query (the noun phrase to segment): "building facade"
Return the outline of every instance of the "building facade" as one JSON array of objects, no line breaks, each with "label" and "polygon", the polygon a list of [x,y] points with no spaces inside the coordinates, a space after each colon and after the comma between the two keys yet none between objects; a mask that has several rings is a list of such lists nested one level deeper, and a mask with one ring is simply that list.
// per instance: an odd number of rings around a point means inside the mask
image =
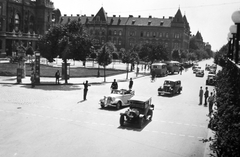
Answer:
[{"label": "building facade", "polygon": [[155,18],[151,16],[147,17],[140,17],[142,16],[135,17],[131,15],[128,17],[124,17],[113,15],[112,17],[108,17],[106,12],[102,7],[96,15],[87,16],[85,15],[69,16],[65,15],[58,21],[63,24],[68,22],[72,20],[77,20],[84,24],[87,30],[94,40],[95,47],[99,47],[105,43],[105,42],[110,41],[115,45],[118,50],[122,48],[128,50],[135,44],[144,43],[161,44],[165,46],[168,50],[170,52],[175,49],[183,50],[188,51],[189,47],[190,35],[191,33],[189,24],[185,15],[183,17],[179,8],[174,17],[164,18],[166,17],[159,18]]},{"label": "building facade", "polygon": [[[0,56],[11,56],[17,53],[18,46],[22,46],[26,47],[31,46],[34,50],[36,47],[36,43],[38,39],[39,35],[43,35],[51,26],[53,21],[54,11],[54,7],[53,3],[49,0],[0,0]],[[59,10],[57,14],[60,14]]]}]

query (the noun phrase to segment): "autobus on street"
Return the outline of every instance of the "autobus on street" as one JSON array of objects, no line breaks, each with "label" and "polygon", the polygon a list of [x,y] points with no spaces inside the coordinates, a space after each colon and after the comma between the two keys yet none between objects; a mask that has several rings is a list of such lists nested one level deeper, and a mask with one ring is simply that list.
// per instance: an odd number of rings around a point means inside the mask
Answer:
[{"label": "autobus on street", "polygon": [[180,63],[177,61],[168,61],[164,62],[167,64],[167,70],[169,74],[174,74],[175,72],[179,73],[180,69]]},{"label": "autobus on street", "polygon": [[167,74],[167,65],[164,63],[153,63],[151,66],[151,70],[154,71],[155,71],[155,75],[158,76],[166,76]]}]

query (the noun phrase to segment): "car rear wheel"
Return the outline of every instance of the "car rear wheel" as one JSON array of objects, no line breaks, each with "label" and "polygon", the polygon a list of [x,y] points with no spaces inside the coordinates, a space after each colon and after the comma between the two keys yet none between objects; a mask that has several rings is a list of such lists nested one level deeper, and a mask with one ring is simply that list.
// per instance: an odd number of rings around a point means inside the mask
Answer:
[{"label": "car rear wheel", "polygon": [[139,119],[139,128],[142,128],[143,126],[144,118],[142,117],[140,118]]},{"label": "car rear wheel", "polygon": [[153,115],[153,111],[151,110],[149,110],[149,117],[150,115],[149,119],[151,122]]},{"label": "car rear wheel", "polygon": [[121,115],[120,118],[120,126],[124,126],[124,115]]},{"label": "car rear wheel", "polygon": [[121,105],[121,102],[119,100],[117,104],[116,103],[116,108],[119,109],[120,109]]}]

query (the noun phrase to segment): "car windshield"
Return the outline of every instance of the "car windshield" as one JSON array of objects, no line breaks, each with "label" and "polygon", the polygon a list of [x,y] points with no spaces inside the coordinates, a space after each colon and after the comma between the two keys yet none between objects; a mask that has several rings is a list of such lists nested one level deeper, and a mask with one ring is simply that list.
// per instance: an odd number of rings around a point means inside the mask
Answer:
[{"label": "car windshield", "polygon": [[164,85],[174,85],[174,82],[170,81],[166,81],[165,80]]}]

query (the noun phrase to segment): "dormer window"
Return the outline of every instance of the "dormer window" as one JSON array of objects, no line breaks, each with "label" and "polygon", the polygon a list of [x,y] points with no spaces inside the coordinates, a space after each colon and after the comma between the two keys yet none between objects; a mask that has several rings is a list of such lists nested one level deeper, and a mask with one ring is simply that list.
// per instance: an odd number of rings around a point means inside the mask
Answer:
[{"label": "dormer window", "polygon": [[151,21],[148,21],[148,25],[151,25]]},{"label": "dormer window", "polygon": [[135,23],[135,20],[132,20],[132,25],[136,24]]},{"label": "dormer window", "polygon": [[96,16],[96,21],[99,22],[100,20],[100,16]]},{"label": "dormer window", "polygon": [[161,21],[160,24],[160,26],[163,26],[163,23],[165,22]]}]

